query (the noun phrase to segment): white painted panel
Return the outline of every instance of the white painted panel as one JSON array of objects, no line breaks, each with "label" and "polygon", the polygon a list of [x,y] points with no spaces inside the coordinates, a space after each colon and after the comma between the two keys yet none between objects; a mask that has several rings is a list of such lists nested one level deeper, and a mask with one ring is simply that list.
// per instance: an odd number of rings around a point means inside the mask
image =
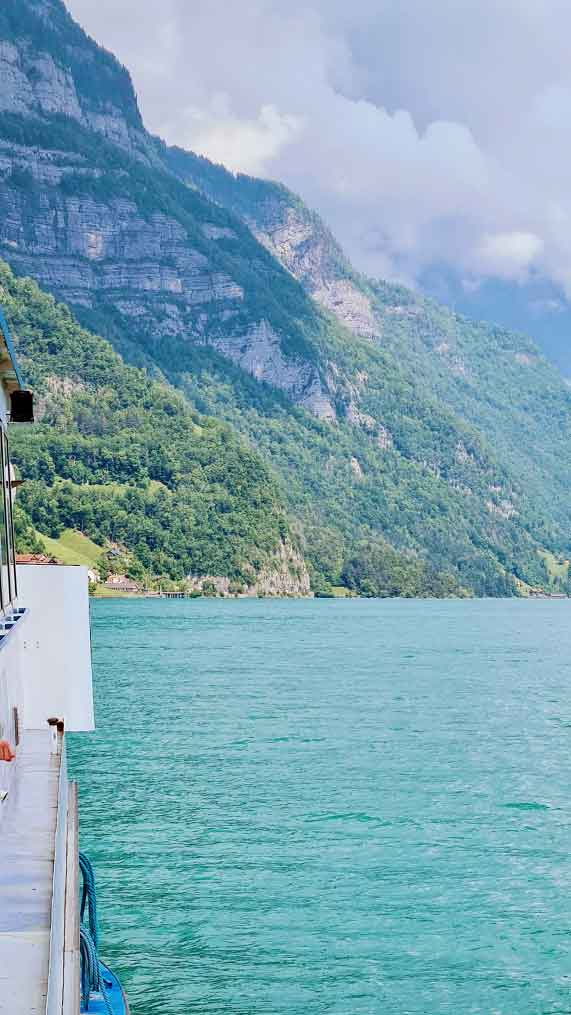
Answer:
[{"label": "white painted panel", "polygon": [[30,611],[21,635],[22,645],[21,671],[24,701],[24,727],[30,729],[44,729],[48,717],[64,718],[66,731],[88,731],[94,728],[87,568],[81,567],[53,565],[18,565],[18,603]]},{"label": "white painted panel", "polygon": [[[14,709],[18,710],[21,718],[23,710],[22,690],[20,675],[21,654],[18,643],[21,632],[26,622],[25,617],[17,621],[16,626],[8,637],[2,640],[0,647],[0,739],[6,739],[15,748],[15,736]],[[0,822],[3,814],[2,797],[9,792],[15,775],[16,765],[0,762]]]},{"label": "white painted panel", "polygon": [[10,409],[10,399],[8,393],[3,385],[0,385],[0,416],[5,427],[8,425],[8,417]]}]

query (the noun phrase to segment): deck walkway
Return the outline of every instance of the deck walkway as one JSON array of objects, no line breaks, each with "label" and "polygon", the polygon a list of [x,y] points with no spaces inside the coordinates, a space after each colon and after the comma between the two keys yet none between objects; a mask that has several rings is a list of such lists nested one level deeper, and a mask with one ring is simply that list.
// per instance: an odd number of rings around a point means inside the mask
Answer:
[{"label": "deck walkway", "polygon": [[59,779],[61,756],[50,752],[51,734],[47,731],[25,732],[19,752],[9,797],[0,807],[0,1015],[44,1015],[46,1008],[53,876]]}]

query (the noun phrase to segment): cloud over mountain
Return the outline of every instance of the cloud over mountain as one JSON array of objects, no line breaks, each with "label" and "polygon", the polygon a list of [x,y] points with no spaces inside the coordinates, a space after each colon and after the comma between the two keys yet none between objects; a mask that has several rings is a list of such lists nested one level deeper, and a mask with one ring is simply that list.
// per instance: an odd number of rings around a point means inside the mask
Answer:
[{"label": "cloud over mountain", "polygon": [[456,4],[363,0],[348,5],[337,0],[163,0],[160,7],[148,0],[66,0],[73,15],[131,68],[148,126],[171,142],[198,151],[234,169],[282,179],[323,214],[356,263],[370,273],[412,281],[432,264],[450,265],[472,286],[483,276],[524,282],[531,277],[547,277],[571,295],[571,186],[567,167],[571,150],[571,65],[568,55],[571,8],[560,0],[461,0]]}]

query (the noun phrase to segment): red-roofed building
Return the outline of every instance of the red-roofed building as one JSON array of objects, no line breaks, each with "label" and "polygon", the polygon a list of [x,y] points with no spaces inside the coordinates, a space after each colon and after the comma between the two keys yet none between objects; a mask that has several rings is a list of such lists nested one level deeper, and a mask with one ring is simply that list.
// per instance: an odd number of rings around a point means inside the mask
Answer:
[{"label": "red-roofed building", "polygon": [[16,564],[59,564],[58,560],[45,554],[16,554]]}]

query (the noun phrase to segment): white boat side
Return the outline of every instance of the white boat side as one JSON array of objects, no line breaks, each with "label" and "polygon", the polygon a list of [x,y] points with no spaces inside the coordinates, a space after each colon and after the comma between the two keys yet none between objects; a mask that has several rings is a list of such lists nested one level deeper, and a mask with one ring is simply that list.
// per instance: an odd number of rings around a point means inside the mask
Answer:
[{"label": "white boat side", "polygon": [[[10,764],[2,763],[3,800],[0,804],[0,1014],[9,1015],[66,1015],[79,1012],[79,1001],[69,1006],[70,989],[75,999],[79,982],[79,937],[77,883],[77,853],[77,797],[68,784],[63,726],[49,725],[47,720],[68,718],[74,730],[93,730],[93,709],[90,672],[84,646],[89,645],[88,584],[86,568],[26,565],[17,567],[21,589],[34,589],[35,606],[13,615],[14,623],[0,644],[1,727],[15,745],[16,759]],[[50,611],[51,623],[46,625],[41,605],[44,596],[53,603],[59,596],[67,607]],[[41,695],[32,693],[41,680]]]},{"label": "white boat side", "polygon": [[47,564],[16,564],[12,510],[15,483],[8,452],[7,435],[9,421],[28,422],[32,404],[24,389],[7,324],[0,311],[0,739],[12,745],[16,757],[12,762],[0,761],[0,1015],[79,1015],[79,954],[77,792],[68,782],[65,755],[65,730],[90,731],[93,727],[88,589],[87,569]]}]

